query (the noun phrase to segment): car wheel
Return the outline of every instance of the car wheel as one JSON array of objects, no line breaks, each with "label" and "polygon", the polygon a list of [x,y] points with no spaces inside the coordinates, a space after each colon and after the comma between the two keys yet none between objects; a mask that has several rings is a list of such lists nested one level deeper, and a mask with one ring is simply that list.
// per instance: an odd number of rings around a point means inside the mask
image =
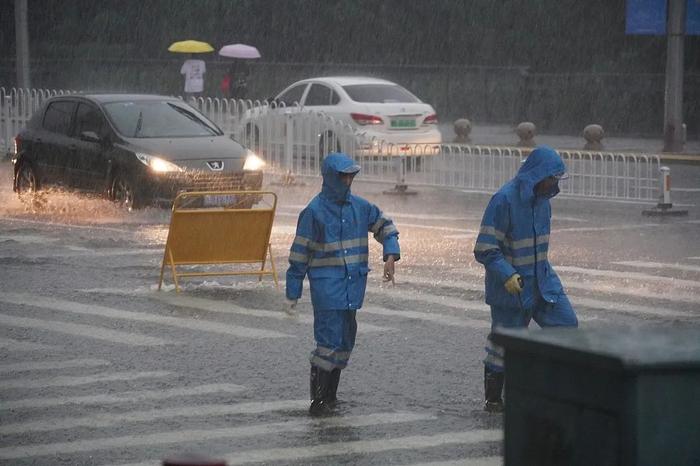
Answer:
[{"label": "car wheel", "polygon": [[31,165],[27,163],[22,163],[17,173],[16,188],[18,194],[22,195],[36,192],[38,188],[38,184],[36,174]]},{"label": "car wheel", "polygon": [[46,199],[38,191],[39,188],[38,181],[34,168],[28,163],[22,163],[19,168],[15,183],[16,191],[21,202],[31,209],[36,210],[42,209],[46,203]]},{"label": "car wheel", "polygon": [[121,207],[128,211],[132,211],[143,207],[139,193],[134,183],[129,180],[121,174],[117,174],[112,181],[110,189],[110,199]]}]

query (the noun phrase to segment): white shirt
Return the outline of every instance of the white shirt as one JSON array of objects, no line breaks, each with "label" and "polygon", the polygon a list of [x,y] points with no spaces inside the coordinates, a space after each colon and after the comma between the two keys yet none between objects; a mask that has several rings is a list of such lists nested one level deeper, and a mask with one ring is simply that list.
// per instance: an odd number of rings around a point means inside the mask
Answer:
[{"label": "white shirt", "polygon": [[181,74],[185,75],[185,87],[184,92],[189,93],[195,93],[202,92],[204,82],[203,77],[206,70],[205,62],[203,60],[189,59],[183,63],[181,70]]}]

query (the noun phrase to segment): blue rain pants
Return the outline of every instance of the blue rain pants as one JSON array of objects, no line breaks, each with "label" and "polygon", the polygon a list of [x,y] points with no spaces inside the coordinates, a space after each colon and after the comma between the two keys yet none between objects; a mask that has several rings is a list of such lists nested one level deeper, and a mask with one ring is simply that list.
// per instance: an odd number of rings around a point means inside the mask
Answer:
[{"label": "blue rain pants", "polygon": [[[518,308],[491,306],[492,330],[497,327],[510,328],[527,328],[532,319],[541,327],[578,327],[578,321],[576,315],[566,294],[562,292],[555,303],[546,302],[538,292],[534,304],[531,308],[522,309]],[[493,343],[489,337],[485,348],[487,356],[484,363],[489,371],[501,373],[504,369],[503,359],[504,353],[503,348]]]},{"label": "blue rain pants", "polygon": [[310,354],[310,363],[326,371],[331,371],[337,368],[342,370],[346,367],[355,343],[357,327],[355,310],[332,310],[314,309],[314,335],[316,347]]}]

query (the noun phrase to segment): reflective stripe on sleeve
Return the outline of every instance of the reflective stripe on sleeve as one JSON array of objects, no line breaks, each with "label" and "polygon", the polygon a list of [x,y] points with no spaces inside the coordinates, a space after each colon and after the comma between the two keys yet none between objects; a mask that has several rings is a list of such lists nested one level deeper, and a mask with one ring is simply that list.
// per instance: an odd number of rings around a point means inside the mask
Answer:
[{"label": "reflective stripe on sleeve", "polygon": [[300,263],[308,263],[309,261],[309,257],[310,256],[293,251],[289,253],[289,261],[299,262]]},{"label": "reflective stripe on sleeve", "polygon": [[386,223],[389,219],[383,216],[381,216],[372,226],[370,229],[371,232],[376,235],[381,227]]},{"label": "reflective stripe on sleeve", "polygon": [[304,247],[308,247],[308,246],[311,242],[311,240],[302,236],[297,235],[294,239],[293,243]]},{"label": "reflective stripe on sleeve", "polygon": [[499,249],[500,248],[496,245],[487,243],[477,242],[474,249],[474,252],[478,252],[490,250]]},{"label": "reflective stripe on sleeve", "polygon": [[505,239],[505,233],[498,230],[495,227],[491,226],[483,226],[483,224],[480,228],[479,233],[481,234],[490,235],[496,237],[497,240],[502,241]]}]

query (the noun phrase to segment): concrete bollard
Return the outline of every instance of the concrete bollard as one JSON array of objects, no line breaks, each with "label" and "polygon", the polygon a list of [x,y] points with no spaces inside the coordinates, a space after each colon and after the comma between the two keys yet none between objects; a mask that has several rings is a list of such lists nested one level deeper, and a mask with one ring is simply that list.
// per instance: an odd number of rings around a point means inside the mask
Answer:
[{"label": "concrete bollard", "polygon": [[531,122],[522,122],[516,126],[515,131],[519,138],[517,145],[519,147],[535,147],[536,145],[534,138],[536,131],[536,126]]},{"label": "concrete bollard", "polygon": [[674,209],[671,199],[671,184],[670,167],[663,166],[659,168],[660,174],[660,184],[659,188],[660,192],[659,200],[655,209],[643,210],[642,213],[645,216],[684,216],[688,215],[688,210],[682,210]]},{"label": "concrete bollard", "polygon": [[583,131],[583,136],[586,141],[584,146],[584,150],[588,150],[597,151],[603,150],[604,147],[602,143],[602,139],[604,138],[604,131],[601,125],[595,124],[590,124],[585,127]]},{"label": "concrete bollard", "polygon": [[472,128],[471,121],[465,118],[461,118],[455,121],[453,125],[455,136],[453,143],[463,144],[467,144],[471,143],[470,135]]}]

